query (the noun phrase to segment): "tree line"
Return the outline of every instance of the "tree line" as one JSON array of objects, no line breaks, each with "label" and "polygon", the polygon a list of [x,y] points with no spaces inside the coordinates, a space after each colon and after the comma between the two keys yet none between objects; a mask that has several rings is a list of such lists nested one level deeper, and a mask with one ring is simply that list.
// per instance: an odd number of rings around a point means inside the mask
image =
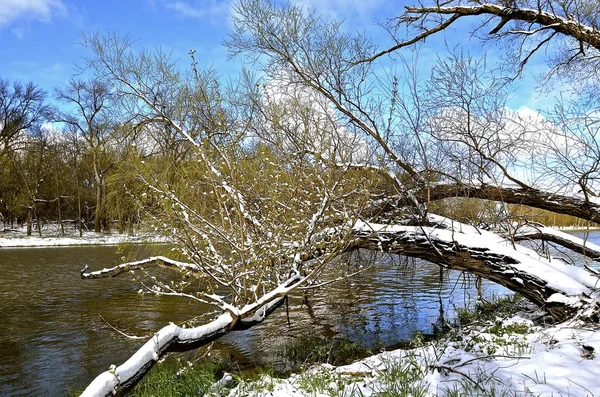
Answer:
[{"label": "tree line", "polygon": [[26,224],[28,236],[35,232],[41,234],[45,224],[51,222],[59,225],[59,232],[65,234],[65,227],[76,228],[80,234],[86,230],[107,232],[116,228],[120,233],[133,231],[134,225],[140,221],[140,211],[134,198],[140,184],[137,171],[142,163],[157,169],[172,170],[186,158],[185,149],[167,129],[141,133],[141,128],[123,117],[122,111],[126,105],[120,101],[114,87],[98,78],[83,80],[71,79],[64,87],[58,87],[50,94],[32,82],[25,84],[0,78],[0,218],[5,230],[12,230]]},{"label": "tree line", "polygon": [[[139,193],[145,188],[140,175],[144,170],[161,170],[161,174],[171,173],[167,180],[173,181],[177,174],[183,174],[182,167],[189,167],[193,148],[169,123],[151,123],[127,114],[128,98],[103,79],[78,80],[72,79],[63,87],[57,87],[51,95],[31,82],[26,84],[0,78],[0,216],[5,230],[12,230],[26,223],[28,236],[35,232],[41,234],[44,223],[58,223],[60,233],[65,233],[65,226],[76,227],[80,234],[85,230],[131,232],[148,208],[139,208]],[[284,142],[263,140],[259,146],[255,141],[256,131],[245,138],[236,137],[240,158],[250,154],[254,162],[245,168],[246,177],[280,154],[276,147],[306,145],[306,139],[316,139],[306,154],[325,148],[329,157],[353,157],[350,148],[358,139],[347,131],[331,135],[327,128],[340,129],[327,119],[331,110],[307,107],[305,93],[296,93],[284,100],[270,100],[268,87],[263,87],[261,103],[257,102],[255,86],[234,94],[245,96],[245,104],[235,111],[250,115],[260,109],[272,128],[286,128]],[[431,205],[436,212],[474,222],[497,223],[503,219],[531,220],[554,226],[588,226],[578,218],[565,214],[557,214],[523,205],[511,205],[499,208],[493,201],[457,197],[437,201]],[[218,103],[223,103],[222,88],[212,70],[200,76],[194,66],[195,79],[204,84],[213,78],[212,86],[188,97],[182,97],[179,112],[191,111],[203,106],[204,127],[216,128],[215,136],[226,135],[228,116],[223,109],[218,110]],[[299,121],[303,124],[304,134],[289,130],[291,124]],[[373,184],[386,185],[385,181],[379,180]],[[364,152],[360,157],[373,156]],[[178,74],[174,81],[182,78]]]}]

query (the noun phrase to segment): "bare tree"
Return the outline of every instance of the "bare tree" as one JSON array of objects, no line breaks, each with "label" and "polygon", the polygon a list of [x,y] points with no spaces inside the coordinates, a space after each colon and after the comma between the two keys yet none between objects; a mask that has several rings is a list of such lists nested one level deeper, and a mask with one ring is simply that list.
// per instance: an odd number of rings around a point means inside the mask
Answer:
[{"label": "bare tree", "polygon": [[14,82],[11,84],[8,80],[0,78],[0,158],[7,154],[16,142],[20,134],[24,134],[33,130],[42,123],[50,120],[53,112],[52,107],[46,103],[46,92],[31,83],[24,85],[18,82]]},{"label": "bare tree", "polygon": [[113,95],[108,84],[98,79],[86,81],[71,79],[66,87],[56,90],[56,98],[74,108],[60,114],[58,120],[66,124],[83,137],[91,154],[94,176],[96,196],[96,202],[94,214],[94,231],[100,232],[101,224],[104,214],[104,189],[106,169],[107,165],[102,163],[106,148],[106,141],[112,128],[114,115],[110,114],[111,99]]},{"label": "bare tree", "polygon": [[[400,211],[403,227],[390,227],[391,232],[405,236],[406,240],[382,236],[387,227],[364,224],[365,230],[354,230],[362,239],[369,240],[365,235],[377,229],[373,241],[391,240],[397,248],[393,251],[421,257],[437,263],[482,275],[525,294],[534,302],[544,306],[556,291],[541,292],[539,287],[526,286],[527,291],[538,290],[533,295],[521,289],[531,278],[525,274],[518,275],[516,284],[511,277],[493,276],[508,264],[475,257],[465,240],[461,240],[452,254],[442,241],[436,242],[438,232],[428,227],[440,224],[427,215],[427,202],[452,197],[476,197],[508,203],[522,203],[563,213],[577,214],[587,219],[596,219],[597,205],[584,194],[571,194],[569,181],[562,178],[562,184],[548,187],[546,183],[562,177],[561,173],[549,174],[549,167],[535,169],[536,176],[525,178],[519,174],[518,163],[533,160],[538,162],[548,148],[547,142],[540,142],[541,137],[552,140],[557,129],[545,131],[541,135],[539,126],[531,125],[506,112],[503,91],[507,78],[486,75],[484,63],[459,54],[447,60],[441,59],[425,89],[428,99],[420,102],[421,122],[415,122],[415,109],[399,101],[393,90],[386,89],[399,81],[395,76],[382,75],[383,65],[372,64],[384,54],[375,50],[365,36],[340,32],[336,23],[325,21],[312,12],[285,4],[279,7],[256,0],[242,1],[236,11],[236,30],[227,43],[234,55],[248,54],[258,60],[267,73],[284,70],[291,75],[294,83],[313,90],[328,100],[340,119],[362,132],[364,138],[384,155],[382,164],[362,164],[363,169],[378,167],[389,177],[398,194],[373,201],[373,206],[361,214],[389,224],[392,211]],[[410,79],[402,79],[397,91],[410,92]],[[566,306],[552,309],[558,318],[572,312]],[[541,148],[532,152],[525,149],[534,141]],[[396,51],[415,42],[410,40],[391,51]],[[446,158],[446,162],[424,161],[433,158]],[[541,286],[549,283],[539,280],[532,283]],[[493,252],[495,248],[488,246],[485,251]],[[416,242],[419,249],[409,247]],[[495,241],[501,244],[502,239],[498,236]],[[373,51],[377,56],[364,55]]]},{"label": "bare tree", "polygon": [[[169,351],[195,347],[209,342],[231,330],[248,328],[261,321],[283,302],[289,292],[316,279],[333,258],[345,251],[352,226],[350,214],[359,212],[366,202],[369,179],[362,177],[346,178],[352,171],[349,167],[328,169],[307,159],[305,152],[277,154],[276,147],[267,142],[257,146],[245,140],[254,121],[244,117],[253,113],[251,100],[240,104],[241,94],[223,89],[194,68],[189,75],[180,75],[167,54],[150,51],[134,52],[126,38],[91,36],[87,43],[94,55],[89,64],[100,74],[111,77],[118,93],[135,110],[131,115],[132,122],[147,129],[167,126],[178,140],[183,140],[189,151],[188,159],[171,171],[140,168],[138,176],[146,191],[138,197],[138,204],[155,228],[166,235],[178,246],[175,258],[157,257],[91,273],[82,272],[83,278],[114,276],[123,272],[136,270],[148,293],[180,297],[215,307],[220,316],[205,325],[189,329],[170,326],[158,332],[158,344],[151,340],[127,363],[99,376],[85,393],[100,394],[126,390],[136,383],[160,356]],[[177,284],[165,283],[146,273],[146,269],[157,265],[171,268],[191,276]]]}]

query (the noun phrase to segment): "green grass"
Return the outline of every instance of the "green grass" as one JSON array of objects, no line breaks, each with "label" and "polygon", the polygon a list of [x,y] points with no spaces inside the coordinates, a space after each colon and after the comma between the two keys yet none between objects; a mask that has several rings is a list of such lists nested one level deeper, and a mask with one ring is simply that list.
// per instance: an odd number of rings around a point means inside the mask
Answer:
[{"label": "green grass", "polygon": [[221,378],[223,371],[228,364],[222,361],[215,362],[211,361],[199,361],[192,363],[178,359],[174,356],[170,356],[162,362],[157,363],[135,388],[127,395],[132,396],[146,397],[157,396],[189,396],[204,395],[209,389],[214,382]]},{"label": "green grass", "polygon": [[485,302],[479,302],[474,309],[466,307],[457,309],[457,319],[459,325],[469,325],[477,322],[494,320],[499,317],[508,317],[523,309],[517,304],[523,299],[518,293],[510,296],[499,298],[493,298]]},{"label": "green grass", "polygon": [[380,397],[419,397],[427,395],[428,386],[423,379],[428,372],[427,366],[419,362],[414,355],[408,354],[401,359],[385,361],[386,370],[382,371],[379,376],[380,388],[376,395]]},{"label": "green grass", "polygon": [[345,382],[341,375],[330,371],[317,371],[315,372],[304,372],[300,374],[298,381],[300,389],[311,395],[325,394],[329,396],[343,396],[347,395],[345,388]]}]

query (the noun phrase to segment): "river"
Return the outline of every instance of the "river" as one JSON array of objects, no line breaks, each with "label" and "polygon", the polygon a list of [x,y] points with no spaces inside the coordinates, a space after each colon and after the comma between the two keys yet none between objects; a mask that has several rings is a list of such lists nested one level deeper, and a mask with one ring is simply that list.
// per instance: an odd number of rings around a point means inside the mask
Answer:
[{"label": "river", "polygon": [[[118,365],[128,358],[144,341],[123,338],[107,324],[133,335],[148,335],[171,322],[179,323],[203,312],[207,308],[176,298],[138,295],[139,284],[128,274],[109,279],[81,280],[78,272],[87,263],[93,270],[116,264],[125,259],[141,259],[160,250],[160,246],[130,246],[122,249],[112,246],[89,246],[84,247],[0,249],[0,395],[64,395],[75,389],[81,389],[112,364]],[[446,318],[453,318],[455,308],[474,303],[477,296],[474,278],[457,272],[445,272],[441,277],[439,266],[389,257],[379,257],[375,266],[351,279],[308,292],[306,300],[300,293],[289,300],[289,325],[285,309],[280,309],[260,325],[249,330],[234,332],[219,340],[215,348],[247,364],[268,364],[277,359],[277,348],[289,341],[308,337],[339,338],[357,343],[368,350],[409,341],[416,331],[431,334],[442,309]],[[484,295],[506,295],[506,289],[484,281]],[[589,238],[597,243],[600,237],[597,231]]]}]

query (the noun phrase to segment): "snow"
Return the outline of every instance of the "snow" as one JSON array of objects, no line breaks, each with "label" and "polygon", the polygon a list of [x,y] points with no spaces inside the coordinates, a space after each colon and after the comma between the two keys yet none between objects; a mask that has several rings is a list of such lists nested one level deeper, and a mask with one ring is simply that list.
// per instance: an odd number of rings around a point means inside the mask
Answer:
[{"label": "snow", "polygon": [[[441,229],[435,228],[377,224],[358,221],[353,230],[360,232],[391,233],[405,233],[416,237],[427,235],[429,239],[458,244],[468,249],[479,249],[484,250],[486,254],[510,257],[514,259],[517,263],[507,266],[506,270],[530,274],[546,282],[548,286],[569,295],[591,294],[598,282],[598,279],[582,268],[569,265],[556,261],[551,262],[540,256],[535,251],[523,246],[513,245],[496,234],[456,222],[451,222],[451,229]],[[439,222],[448,223],[439,216]]]},{"label": "snow", "polygon": [[132,356],[124,363],[117,367],[111,365],[110,369],[97,376],[88,386],[81,395],[82,397],[93,396],[104,396],[110,394],[120,382],[126,382],[133,377],[144,367],[148,364],[157,361],[160,355],[168,346],[173,341],[178,340],[179,342],[194,341],[201,339],[227,328],[234,321],[229,313],[224,313],[212,322],[198,327],[186,329],[178,326],[172,323],[160,330],[151,338]]},{"label": "snow", "polygon": [[251,304],[247,304],[241,309],[225,304],[230,309],[211,322],[194,328],[182,328],[172,323],[162,328],[140,348],[124,363],[117,367],[113,365],[106,371],[96,377],[80,396],[104,396],[112,393],[118,386],[128,382],[150,364],[156,362],[172,342],[185,343],[196,343],[200,341],[207,340],[215,335],[227,333],[235,323],[232,313],[241,317],[240,321],[249,323],[253,321],[260,322],[264,319],[268,310],[279,303],[291,289],[303,280],[299,274],[293,274],[290,278],[273,290]]},{"label": "snow", "polygon": [[167,242],[166,238],[154,235],[146,234],[134,236],[115,234],[105,234],[90,232],[84,232],[83,237],[73,236],[44,236],[40,237],[36,234],[31,236],[25,236],[20,233],[14,236],[8,237],[0,237],[0,247],[47,247],[66,246],[89,245],[118,245],[124,243],[158,243]]},{"label": "snow", "polygon": [[556,293],[552,295],[547,299],[548,304],[549,303],[562,303],[568,305],[576,305],[579,301],[580,300],[576,297],[567,297],[561,294]]},{"label": "snow", "polygon": [[[576,322],[564,323],[548,327],[536,325],[529,319],[535,317],[536,313],[521,313],[511,318],[501,319],[474,327],[466,327],[455,333],[450,333],[446,339],[413,349],[384,352],[344,366],[336,367],[325,364],[315,366],[301,373],[282,380],[265,376],[258,381],[241,383],[229,392],[229,397],[243,396],[300,396],[351,395],[374,396],[399,387],[408,395],[406,387],[421,387],[427,396],[443,396],[453,391],[457,395],[482,395],[589,396],[600,395],[600,358],[596,355],[600,350],[600,330],[587,328],[584,324]],[[405,386],[400,378],[395,379],[392,374],[400,368],[412,373],[414,378]]]}]

